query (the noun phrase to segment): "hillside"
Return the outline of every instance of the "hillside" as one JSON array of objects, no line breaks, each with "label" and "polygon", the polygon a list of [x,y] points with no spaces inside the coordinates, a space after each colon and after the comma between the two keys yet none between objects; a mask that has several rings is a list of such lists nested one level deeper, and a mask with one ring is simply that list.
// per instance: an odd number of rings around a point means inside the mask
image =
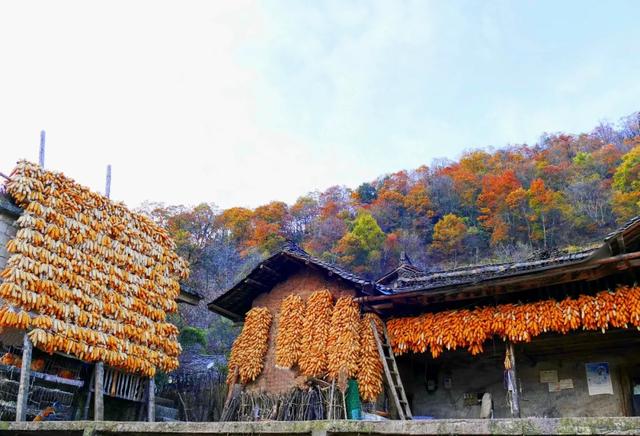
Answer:
[{"label": "hillside", "polygon": [[[536,251],[561,248],[573,251],[600,238],[625,220],[640,213],[640,113],[634,113],[615,124],[601,123],[590,132],[578,134],[544,134],[535,145],[511,145],[497,149],[477,149],[466,152],[456,161],[443,159],[410,170],[384,175],[355,187],[334,186],[324,191],[302,195],[292,206],[281,202],[271,202],[255,209],[237,208],[219,210],[213,205],[204,203],[192,208],[147,203],[142,209],[168,228],[177,242],[180,251],[192,264],[192,285],[206,296],[205,301],[230,285],[239,274],[288,240],[295,241],[311,253],[369,277],[374,277],[396,266],[402,251],[419,267],[430,269],[473,263],[526,258]],[[213,318],[198,310],[184,314],[185,321],[206,328]],[[210,349],[224,348],[225,344],[210,343]]]}]

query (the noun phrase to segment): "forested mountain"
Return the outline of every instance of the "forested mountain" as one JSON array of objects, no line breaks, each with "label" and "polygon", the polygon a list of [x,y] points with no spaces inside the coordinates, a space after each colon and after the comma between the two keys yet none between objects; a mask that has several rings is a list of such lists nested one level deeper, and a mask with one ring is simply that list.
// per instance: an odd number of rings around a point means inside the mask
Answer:
[{"label": "forested mountain", "polygon": [[[385,175],[356,187],[334,186],[323,192],[313,192],[302,196],[292,205],[274,201],[252,210],[238,207],[222,210],[206,202],[193,208],[146,203],[142,209],[168,228],[178,244],[179,252],[192,263],[192,286],[205,296],[205,302],[232,284],[235,278],[287,241],[292,240],[311,253],[368,277],[375,277],[397,265],[401,252],[405,252],[416,265],[425,269],[447,268],[472,263],[526,258],[536,251],[554,248],[574,250],[599,240],[622,222],[640,213],[640,113],[634,113],[616,124],[602,123],[586,134],[545,133],[535,145],[511,145],[493,150],[480,149],[467,151],[456,161],[441,159],[413,169]],[[184,321],[201,327],[222,328],[215,316],[200,309],[184,311]],[[228,345],[224,335],[210,335],[209,349],[223,349]]]}]

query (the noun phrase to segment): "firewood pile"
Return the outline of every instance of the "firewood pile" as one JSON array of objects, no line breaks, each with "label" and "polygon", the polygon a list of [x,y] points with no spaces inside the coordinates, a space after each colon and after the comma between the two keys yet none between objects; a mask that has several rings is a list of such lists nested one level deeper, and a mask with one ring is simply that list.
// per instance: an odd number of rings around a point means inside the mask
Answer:
[{"label": "firewood pile", "polygon": [[552,332],[565,334],[573,330],[593,330],[605,332],[608,328],[624,328],[635,327],[640,329],[640,287],[619,286],[615,291],[603,291],[593,295],[582,295],[576,298],[567,298],[560,301],[548,300],[525,304],[507,304],[470,310],[454,310],[435,313],[429,313],[414,317],[392,319],[387,322],[391,343],[395,353],[400,354],[410,351],[420,353],[429,350],[434,357],[438,356],[446,349],[467,348],[471,354],[476,355],[483,351],[483,343],[494,336],[513,342],[529,342],[533,338],[545,332]]},{"label": "firewood pile", "polygon": [[178,280],[187,278],[189,272],[187,263],[175,253],[175,246],[166,231],[141,214],[131,212],[124,206],[81,186],[61,173],[47,171],[32,163],[21,161],[15,168],[6,186],[7,191],[24,212],[17,222],[19,227],[16,237],[8,243],[7,248],[12,255],[1,274],[0,297],[5,301],[0,311],[0,325],[29,330],[29,335],[35,346],[47,352],[61,352],[73,355],[87,362],[102,361],[114,367],[152,377],[158,368],[168,372],[176,368],[181,348],[177,340],[178,329],[166,321],[167,314],[177,311],[176,299],[180,290]]},{"label": "firewood pile", "polygon": [[324,384],[315,384],[308,387],[296,387],[287,392],[279,394],[274,394],[258,392],[243,392],[229,401],[222,414],[221,421],[260,421],[267,420],[290,421],[300,421],[330,419],[346,419],[343,399],[336,389]]}]

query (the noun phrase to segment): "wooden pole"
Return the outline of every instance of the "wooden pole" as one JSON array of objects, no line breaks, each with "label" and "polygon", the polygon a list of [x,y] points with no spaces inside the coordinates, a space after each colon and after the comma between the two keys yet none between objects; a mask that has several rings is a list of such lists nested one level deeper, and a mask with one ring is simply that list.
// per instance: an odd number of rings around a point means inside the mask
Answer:
[{"label": "wooden pole", "polygon": [[46,133],[43,129],[40,133],[40,137],[39,158],[39,163],[40,167],[44,168],[45,156],[45,149]]},{"label": "wooden pole", "polygon": [[147,381],[147,389],[148,393],[147,398],[147,420],[150,422],[155,422],[155,381],[153,377],[150,377]]},{"label": "wooden pole", "polygon": [[105,195],[108,198],[110,198],[111,175],[111,165],[109,164],[107,165],[106,176]]},{"label": "wooden pole", "polygon": [[32,348],[32,344],[26,332],[23,339],[23,347],[22,360],[19,384],[18,393],[16,404],[16,421],[26,421],[27,402],[29,394],[29,387],[31,367]]},{"label": "wooden pole", "polygon": [[[94,421],[100,421],[104,420],[104,363],[100,361],[101,362],[96,362],[94,370]],[[107,167],[106,192],[106,196],[109,197],[111,175],[110,166]]]},{"label": "wooden pole", "polygon": [[507,375],[507,386],[511,394],[511,409],[513,417],[520,418],[521,416],[519,392],[519,388],[517,379],[516,364],[513,343],[508,341],[506,345],[507,352],[505,361],[509,361],[510,365],[506,365]]},{"label": "wooden pole", "polygon": [[[18,422],[26,420],[27,404],[28,403],[31,365],[33,346],[28,336],[27,331],[25,331],[23,338],[23,346],[21,368],[19,384],[16,405],[16,416],[15,418]],[[45,144],[46,133],[43,129],[40,134],[39,161],[40,168],[44,168]]]},{"label": "wooden pole", "polygon": [[94,390],[94,421],[100,421],[104,420],[104,399],[103,395],[104,369],[104,362],[97,362],[95,365]]}]

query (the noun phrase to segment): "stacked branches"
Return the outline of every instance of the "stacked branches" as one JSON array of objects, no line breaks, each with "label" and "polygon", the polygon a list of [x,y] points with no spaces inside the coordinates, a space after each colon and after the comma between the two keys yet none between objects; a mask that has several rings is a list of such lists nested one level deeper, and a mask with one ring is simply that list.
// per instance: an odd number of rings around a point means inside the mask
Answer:
[{"label": "stacked branches", "polygon": [[15,238],[6,247],[12,255],[1,274],[0,297],[5,301],[0,316],[0,325],[24,329],[33,328],[28,334],[36,347],[48,352],[65,352],[86,361],[103,361],[111,366],[149,376],[155,375],[156,367],[168,372],[178,367],[177,357],[181,351],[177,338],[178,329],[165,321],[167,313],[177,311],[176,299],[180,290],[178,280],[188,277],[188,264],[174,252],[175,246],[166,231],[141,214],[132,213],[124,205],[116,203],[79,185],[62,174],[46,171],[34,164],[22,160],[13,171],[6,190],[25,212],[17,221],[20,228]]},{"label": "stacked branches", "polygon": [[227,379],[227,384],[233,383],[237,372],[240,383],[245,384],[255,380],[262,371],[264,364],[264,359],[268,349],[269,335],[271,325],[273,317],[269,310],[264,307],[256,307],[247,312],[244,325],[240,334],[233,344],[228,365],[229,371]]},{"label": "stacked branches", "polygon": [[510,304],[478,308],[474,310],[455,310],[436,313],[429,313],[416,317],[401,318],[389,320],[387,325],[394,352],[400,354],[410,351],[420,353],[430,350],[433,357],[437,357],[446,349],[466,348],[473,355],[483,352],[483,343],[495,335],[512,342],[528,342],[534,337],[546,332],[553,332],[565,334],[573,330],[599,330],[603,332],[610,328],[628,328],[630,325],[640,329],[640,287],[619,286],[614,292],[603,291],[593,295],[582,295],[577,298],[567,298],[561,301],[549,300],[520,305]]},{"label": "stacked branches", "polygon": [[296,294],[291,294],[284,299],[280,308],[275,354],[276,358],[276,366],[282,368],[291,368],[298,363],[302,349],[302,337],[301,333],[303,329],[305,310],[305,306],[301,297]]},{"label": "stacked branches", "polygon": [[311,377],[324,377],[327,371],[327,345],[329,337],[329,327],[331,322],[333,309],[333,298],[331,293],[327,290],[321,290],[313,292],[307,301],[302,332],[302,351],[299,360],[299,367],[302,374]]},{"label": "stacked branches", "polygon": [[358,371],[360,356],[360,331],[361,327],[359,305],[350,297],[339,297],[333,310],[329,332],[328,353],[328,369],[329,379],[336,381],[341,374],[349,378],[355,377]]},{"label": "stacked branches", "polygon": [[383,387],[382,371],[383,369],[374,334],[371,324],[373,320],[378,333],[378,337],[383,338],[383,322],[377,315],[370,313],[366,313],[362,318],[360,325],[360,349],[361,357],[357,377],[360,394],[364,401],[374,402],[382,391]]}]

